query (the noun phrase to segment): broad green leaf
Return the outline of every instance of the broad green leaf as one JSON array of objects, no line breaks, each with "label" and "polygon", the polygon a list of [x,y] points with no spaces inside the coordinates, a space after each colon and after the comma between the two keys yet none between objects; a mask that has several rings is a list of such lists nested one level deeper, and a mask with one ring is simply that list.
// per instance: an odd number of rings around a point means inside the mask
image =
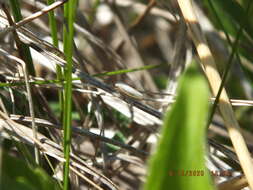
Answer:
[{"label": "broad green leaf", "polygon": [[177,99],[169,112],[167,112],[165,117],[160,141],[157,146],[156,151],[152,157],[150,163],[149,173],[147,181],[145,185],[145,190],[162,190],[167,189],[186,190],[209,190],[214,189],[208,171],[205,166],[205,152],[206,140],[205,129],[208,112],[208,86],[203,76],[193,68],[190,68],[185,74],[181,80]]},{"label": "broad green leaf", "polygon": [[44,170],[38,167],[36,168],[31,168],[27,166],[25,162],[16,158],[10,156],[6,154],[3,154],[2,173],[2,177],[0,185],[0,189],[3,190],[10,190],[8,189],[15,190],[56,190],[60,189],[58,185],[55,180],[54,181],[52,177],[48,176]]}]

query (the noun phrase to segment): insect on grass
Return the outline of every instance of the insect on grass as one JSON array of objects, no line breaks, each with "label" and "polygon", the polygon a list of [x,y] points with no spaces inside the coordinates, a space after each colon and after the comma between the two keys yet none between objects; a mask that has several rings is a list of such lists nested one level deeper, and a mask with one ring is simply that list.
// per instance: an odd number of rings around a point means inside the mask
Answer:
[{"label": "insect on grass", "polygon": [[135,99],[139,99],[139,100],[144,98],[143,94],[133,88],[126,84],[122,83],[117,83],[116,82],[115,87],[121,94],[131,97]]}]

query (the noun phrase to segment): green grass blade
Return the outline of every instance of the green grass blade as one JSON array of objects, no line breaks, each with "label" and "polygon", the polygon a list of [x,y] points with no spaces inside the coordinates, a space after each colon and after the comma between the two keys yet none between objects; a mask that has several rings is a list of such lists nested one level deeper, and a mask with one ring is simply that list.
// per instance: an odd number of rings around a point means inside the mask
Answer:
[{"label": "green grass blade", "polygon": [[[25,60],[24,60],[27,65],[28,71],[30,75],[35,76],[35,71],[32,58],[30,50],[28,46],[24,44],[21,45],[22,51],[22,53],[23,51],[25,55],[24,56]],[[15,22],[17,22],[21,20],[22,20],[21,10],[20,9],[20,5],[18,0],[9,0],[12,11],[12,13],[14,17]]]},{"label": "green grass blade", "polygon": [[[58,43],[57,32],[57,25],[54,13],[54,11],[50,11],[48,14],[49,18],[49,23],[51,31],[52,40],[55,47],[58,47],[59,41]],[[48,5],[50,5],[56,1],[53,0],[47,0]]]},{"label": "green grass blade", "polygon": [[147,65],[142,67],[126,69],[119,70],[106,72],[102,73],[95,74],[92,76],[97,77],[107,76],[118,75],[128,73],[139,71],[152,69],[160,67],[166,64],[154,64],[152,65]]},{"label": "green grass blade", "polygon": [[[123,74],[140,71],[145,70],[153,69],[161,67],[165,65],[166,64],[151,64],[153,65],[148,65],[141,67],[126,69],[119,70],[106,72],[95,74],[91,76],[95,77],[100,77],[118,75]],[[32,82],[29,83],[32,85],[38,85],[55,84],[62,84],[66,81],[63,78],[59,79],[58,78],[55,80],[36,80]],[[18,82],[6,83],[0,82],[0,88],[6,87],[23,86],[25,85],[25,82]],[[76,78],[72,78],[72,81],[80,80],[80,78],[78,77]]]},{"label": "green grass blade", "polygon": [[[240,44],[244,44],[239,47],[238,48],[238,52],[252,62],[253,61],[253,57],[249,47],[247,44],[251,44],[251,40],[253,39],[253,26],[252,22],[250,18],[251,12],[252,9],[247,10],[248,6],[252,6],[252,2],[248,2],[246,8],[242,7],[238,2],[234,1],[224,0],[225,1],[215,0],[204,0],[203,2],[210,13],[209,18],[216,24],[217,28],[222,30],[226,33],[234,37],[236,37],[239,30],[243,22],[244,31],[248,34],[247,36],[244,32],[240,40]],[[219,17],[219,21],[217,21],[217,17]]]},{"label": "green grass blade", "polygon": [[[211,1],[217,6],[215,7],[219,7],[220,11],[221,11],[225,12],[228,16],[226,17],[232,26],[233,24],[234,26],[234,22],[236,22],[238,26],[238,28],[241,24],[242,23],[246,23],[244,27],[245,31],[253,38],[253,27],[251,23],[251,20],[248,13],[247,12],[239,3],[235,1],[225,0],[224,1],[214,0],[215,1]],[[237,29],[234,34],[236,35],[238,30],[239,29]],[[223,16],[222,18],[224,19]]]},{"label": "green grass blade", "polygon": [[204,155],[205,155],[205,125],[208,113],[208,86],[204,78],[195,70],[189,69],[183,77],[180,84],[178,97],[176,102],[170,111],[166,113],[163,126],[162,135],[157,147],[156,152],[151,159],[148,179],[145,185],[145,190],[161,190],[171,188],[169,189],[186,190],[184,189],[193,190],[209,190],[213,189],[210,177],[205,165]]},{"label": "green grass blade", "polygon": [[72,66],[73,62],[72,58],[73,52],[74,28],[73,26],[74,24],[77,2],[77,0],[72,0],[67,2],[64,6],[64,15],[67,22],[67,24],[64,28],[64,52],[66,56],[67,66],[66,64],[65,73],[65,79],[66,81],[64,95],[64,105],[63,115],[64,137],[64,156],[66,160],[65,164],[64,165],[64,172],[63,183],[64,181],[63,189],[66,190],[68,189],[69,181],[69,172],[70,156],[71,136],[72,104]]},{"label": "green grass blade", "polygon": [[[51,11],[48,13],[49,17],[49,23],[51,31],[52,41],[53,41],[53,45],[58,48],[59,47],[59,43],[57,35],[57,23],[55,18],[54,11]],[[59,101],[59,105],[62,115],[63,107],[63,94],[61,90],[60,89],[58,93]],[[56,65],[56,69],[57,77],[58,80],[62,80],[63,79],[63,75],[61,67],[58,65]],[[47,0],[48,5],[49,5],[55,2],[55,0]]]}]

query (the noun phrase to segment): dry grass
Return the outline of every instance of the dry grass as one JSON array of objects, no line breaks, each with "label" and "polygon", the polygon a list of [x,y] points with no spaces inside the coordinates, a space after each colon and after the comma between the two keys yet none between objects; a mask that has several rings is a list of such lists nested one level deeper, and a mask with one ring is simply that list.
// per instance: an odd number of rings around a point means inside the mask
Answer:
[{"label": "dry grass", "polygon": [[[176,99],[178,80],[185,68],[194,61],[205,64],[206,56],[201,53],[197,45],[204,43],[208,49],[208,56],[212,57],[207,65],[214,64],[217,60],[228,61],[229,53],[229,47],[224,45],[223,35],[218,32],[209,21],[199,3],[195,10],[200,17],[194,18],[194,24],[199,23],[201,27],[194,29],[191,20],[187,17],[182,6],[178,7],[176,2],[170,3],[152,0],[148,4],[125,0],[115,0],[102,3],[97,5],[92,1],[79,2],[75,25],[75,43],[73,61],[73,111],[70,171],[71,187],[78,189],[84,189],[88,186],[92,189],[139,189],[145,181],[147,160],[159,136],[159,131],[164,113]],[[62,32],[64,24],[62,7],[65,1],[57,1],[51,6],[46,6],[43,1],[22,0],[22,12],[24,19],[10,26],[5,13],[0,9],[0,109],[0,138],[23,143],[29,147],[36,147],[40,154],[40,160],[47,165],[51,162],[53,171],[46,169],[48,173],[53,172],[55,177],[61,180],[62,170],[62,164],[65,160],[62,145],[63,132],[58,93],[62,91],[64,82],[56,79],[56,66],[64,69],[66,65],[65,56],[62,49]],[[242,175],[241,165],[248,179],[252,179],[251,172],[246,170],[252,165],[247,146],[252,149],[252,133],[248,126],[252,124],[250,107],[243,107],[252,105],[252,101],[238,100],[239,98],[252,99],[252,86],[241,69],[237,72],[236,67],[242,67],[237,63],[231,69],[229,81],[237,77],[241,88],[233,92],[229,90],[235,86],[228,84],[228,94],[232,94],[235,99],[230,101],[225,92],[220,96],[224,100],[219,103],[221,115],[217,112],[210,125],[208,136],[212,149],[209,156],[212,161],[208,166],[211,171],[220,168],[224,170],[238,171],[238,175]],[[17,37],[20,42],[29,45],[35,69],[36,76],[32,76],[27,70],[26,64],[20,55]],[[50,31],[47,12],[53,9],[56,14],[59,44],[59,49],[51,44]],[[231,177],[225,177],[217,176],[216,183],[220,189],[238,189],[247,186],[247,180],[237,179],[243,181],[239,186],[235,179],[230,183]],[[206,72],[213,93],[216,95],[221,82],[217,68]],[[119,89],[119,82],[123,82],[137,90],[138,97],[133,90]],[[121,70],[144,68],[140,71],[119,74]],[[8,152],[17,155],[21,155],[18,149],[13,146]],[[239,131],[238,121],[248,125]],[[154,69],[144,69],[148,65],[160,65]],[[235,109],[235,115],[232,109],[233,104],[241,107]],[[116,71],[116,75],[110,75],[104,72]],[[245,152],[239,152],[243,144]],[[228,125],[229,136],[224,128]],[[230,142],[230,138],[233,142],[235,153]],[[247,63],[242,65],[247,68],[248,61],[242,60]],[[241,94],[237,99],[233,94]],[[99,77],[94,76],[101,73],[105,73]],[[221,162],[222,158],[230,163]],[[234,128],[237,134],[234,138]],[[238,135],[241,141],[238,145]],[[200,35],[205,37],[199,40]],[[139,92],[143,93],[141,99]],[[248,115],[246,119],[242,114]],[[38,131],[32,131],[38,127]],[[201,65],[206,69],[206,65]]]}]

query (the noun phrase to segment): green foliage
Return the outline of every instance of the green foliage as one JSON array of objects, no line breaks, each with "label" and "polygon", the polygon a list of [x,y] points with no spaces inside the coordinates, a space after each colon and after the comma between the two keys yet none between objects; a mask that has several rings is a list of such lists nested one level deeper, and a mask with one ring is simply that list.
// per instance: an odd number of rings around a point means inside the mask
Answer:
[{"label": "green foliage", "polygon": [[168,80],[168,77],[165,75],[158,75],[154,76],[154,81],[156,85],[157,85],[159,89],[166,89]]},{"label": "green foliage", "polygon": [[8,189],[15,190],[55,190],[60,189],[58,185],[55,180],[48,176],[44,170],[38,167],[34,168],[32,168],[28,167],[24,161],[17,159],[6,154],[3,154],[2,174],[1,189],[2,190],[10,190]]},{"label": "green foliage", "polygon": [[67,22],[66,26],[64,28],[63,40],[64,44],[64,52],[66,56],[67,65],[66,66],[64,72],[64,74],[66,82],[64,89],[63,117],[64,135],[64,143],[63,141],[64,149],[64,158],[67,160],[64,164],[64,175],[63,179],[64,183],[63,188],[65,190],[69,189],[69,173],[70,155],[71,135],[72,107],[72,74],[73,62],[72,58],[73,54],[73,50],[74,28],[74,23],[76,14],[77,4],[77,0],[71,0],[73,1],[68,1],[64,6],[64,16]]},{"label": "green foliage", "polygon": [[[117,132],[116,133],[112,139],[122,143],[125,143],[126,139],[126,138],[123,133],[122,133],[119,131]],[[108,148],[108,152],[115,152],[121,149],[117,146],[107,143],[108,144],[106,144]]]},{"label": "green foliage", "polygon": [[154,64],[152,65],[148,65],[141,67],[129,69],[125,69],[113,71],[101,73],[93,75],[93,76],[97,77],[108,76],[118,75],[128,73],[140,71],[145,70],[153,69],[158,68],[164,65],[165,64]]},{"label": "green foliage", "polygon": [[205,152],[205,129],[208,112],[208,86],[204,78],[195,70],[190,68],[183,77],[180,84],[177,100],[170,111],[168,111],[164,119],[162,134],[160,141],[156,149],[157,150],[151,159],[148,179],[144,190],[161,190],[171,188],[169,189],[186,190],[184,189],[193,190],[209,190],[213,189],[210,177],[208,171],[205,166],[205,162],[204,158]]},{"label": "green foliage", "polygon": [[239,48],[238,47],[238,52],[247,58],[248,60],[253,61],[253,58],[249,45],[253,38],[253,24],[250,18],[250,11],[249,11],[252,7],[252,2],[248,2],[246,6],[245,7],[247,8],[242,7],[238,2],[229,0],[220,1],[218,0],[204,0],[204,2],[205,6],[209,9],[210,17],[217,27],[218,28],[222,30],[226,33],[234,37],[236,36],[239,30],[240,26],[243,26],[245,33],[242,35],[241,40],[241,44],[243,44],[244,45]]},{"label": "green foliage", "polygon": [[[21,50],[24,54],[23,58],[26,60],[24,60],[27,66],[29,74],[35,76],[35,71],[31,54],[29,47],[25,44],[22,43],[21,46]],[[22,17],[20,5],[18,0],[9,0],[12,11],[15,21],[16,22],[21,21],[22,19]]]}]

